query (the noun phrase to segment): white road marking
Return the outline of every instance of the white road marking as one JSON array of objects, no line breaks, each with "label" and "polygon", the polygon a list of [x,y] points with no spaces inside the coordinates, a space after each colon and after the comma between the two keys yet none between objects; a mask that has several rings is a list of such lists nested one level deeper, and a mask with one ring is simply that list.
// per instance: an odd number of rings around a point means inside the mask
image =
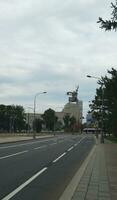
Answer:
[{"label": "white road marking", "polygon": [[67,150],[69,152],[70,151],[80,143],[85,137],[83,137],[80,141],[72,146],[72,147]]},{"label": "white road marking", "polygon": [[[64,153],[54,160],[53,163],[57,162],[57,161],[65,155],[66,155],[66,152]],[[75,145],[75,146],[79,144],[85,137],[84,137],[76,144]],[[67,150],[67,151],[71,151],[74,147],[73,145],[72,147]]]},{"label": "white road marking", "polygon": [[66,141],[64,140],[62,140],[57,142],[62,143]]},{"label": "white road marking", "polygon": [[[0,200],[8,200],[12,198],[14,196],[20,191],[34,180],[45,171],[49,168],[47,167],[44,168],[38,172],[30,178],[25,182],[22,184],[17,188],[2,199]],[[0,157],[0,159],[2,159],[18,155],[28,152],[28,150],[20,152],[19,152],[15,154],[10,155],[2,157]],[[67,154],[67,152],[64,152],[64,153],[54,160],[53,163],[57,162],[57,161],[63,157],[63,156]],[[82,140],[84,140],[85,137],[83,137],[79,142],[67,150],[69,151],[73,149],[74,147],[75,146],[79,144]],[[8,147],[7,145],[7,148],[17,146],[21,146],[26,144],[21,144],[23,145],[18,145],[10,146]],[[48,146],[39,146],[41,147],[37,147],[34,149],[40,148],[44,148]]]},{"label": "white road marking", "polygon": [[11,154],[6,156],[0,157],[0,160],[3,159],[15,156],[26,153],[29,151],[27,150],[13,154]]},{"label": "white road marking", "polygon": [[72,147],[67,150],[67,151],[71,151],[73,149],[73,145]]},{"label": "white road marking", "polygon": [[57,161],[65,155],[66,155],[66,152],[64,153],[54,160],[53,163],[57,162]]},{"label": "white road marking", "polygon": [[45,148],[48,146],[46,145],[42,145],[44,146],[41,146],[34,148],[35,150]]},{"label": "white road marking", "polygon": [[37,173],[25,182],[22,184],[17,188],[5,197],[1,200],[8,200],[12,198],[14,196],[25,187],[29,184],[40,175],[45,171],[47,170],[47,167],[44,168]]},{"label": "white road marking", "polygon": [[45,141],[38,141],[25,143],[21,144],[13,145],[4,146],[0,147],[0,149],[4,149],[17,147],[22,146],[27,146],[33,144],[45,142],[49,141],[47,140],[43,140]]},{"label": "white road marking", "polygon": [[81,139],[80,140],[77,144],[82,143],[80,142],[86,138],[86,136],[85,136]]},{"label": "white road marking", "polygon": [[53,144],[48,144],[51,145],[56,145],[58,143],[51,143]]}]

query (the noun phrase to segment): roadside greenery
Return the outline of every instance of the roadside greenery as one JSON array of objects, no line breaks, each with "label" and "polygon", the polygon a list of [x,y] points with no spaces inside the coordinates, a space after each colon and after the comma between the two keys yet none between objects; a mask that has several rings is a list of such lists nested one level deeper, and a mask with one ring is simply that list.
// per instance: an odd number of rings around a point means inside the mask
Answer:
[{"label": "roadside greenery", "polygon": [[54,131],[55,127],[55,125],[58,119],[55,114],[55,111],[50,108],[47,110],[46,110],[42,116],[42,117],[47,129],[50,131]]},{"label": "roadside greenery", "polygon": [[68,115],[70,114],[66,114],[63,119],[64,123],[64,131],[67,132],[78,132],[80,130],[81,126],[81,124],[77,122],[75,117],[73,116]]},{"label": "roadside greenery", "polygon": [[38,133],[40,133],[42,129],[42,125],[43,123],[42,119],[35,119],[33,122],[33,130],[35,126],[35,131]]},{"label": "roadside greenery", "polygon": [[112,13],[111,14],[112,16],[110,20],[103,20],[100,16],[98,22],[96,22],[101,24],[101,26],[100,28],[105,29],[105,31],[109,31],[114,30],[116,31],[117,27],[117,0],[114,2],[116,3],[113,3],[111,2]]},{"label": "roadside greenery", "polygon": [[93,117],[95,122],[99,122],[98,125],[98,126],[102,128],[107,132],[115,137],[117,137],[117,70],[113,68],[112,69],[107,71],[108,75],[108,76],[101,77],[101,78],[98,82],[99,86],[100,87],[96,89],[96,93],[95,98],[90,105],[91,113],[92,111]]},{"label": "roadside greenery", "polygon": [[106,136],[106,140],[107,139],[114,143],[117,143],[117,137],[111,136]]},{"label": "roadside greenery", "polygon": [[26,126],[25,114],[24,109],[22,106],[16,105],[17,106],[13,105],[0,105],[0,132],[22,132],[20,131],[25,130]]}]

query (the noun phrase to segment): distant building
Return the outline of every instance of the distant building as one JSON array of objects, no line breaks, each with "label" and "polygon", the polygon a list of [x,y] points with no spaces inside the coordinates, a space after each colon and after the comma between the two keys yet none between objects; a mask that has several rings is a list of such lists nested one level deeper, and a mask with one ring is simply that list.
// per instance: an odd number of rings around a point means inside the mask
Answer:
[{"label": "distant building", "polygon": [[93,113],[88,113],[86,117],[86,122],[88,126],[92,125],[92,124],[94,121],[92,114]]},{"label": "distant building", "polygon": [[69,95],[68,99],[68,103],[66,104],[65,105],[62,111],[60,112],[56,112],[56,115],[61,122],[64,123],[63,119],[66,114],[70,115],[72,117],[73,115],[76,119],[76,123],[79,124],[80,122],[80,124],[82,123],[83,113],[83,103],[82,101],[78,99],[78,86],[75,91],[71,91],[67,92],[68,97]]},{"label": "distant building", "polygon": [[58,119],[58,121],[60,121],[63,125],[64,123],[63,119],[64,117],[64,112],[62,111],[60,112],[55,112],[55,114]]},{"label": "distant building", "polygon": [[[34,117],[34,113],[26,113],[26,122],[28,126],[28,127],[32,133],[33,130],[33,125]],[[41,114],[35,113],[35,119],[41,119]]]},{"label": "distant building", "polygon": [[64,107],[63,111],[64,115],[67,114],[71,115],[69,116],[74,116],[76,119],[76,121],[82,123],[82,116],[83,106],[82,101],[77,100],[79,101],[76,103],[67,103]]},{"label": "distant building", "polygon": [[[76,119],[76,124],[82,124],[83,114],[82,115],[83,111],[83,103],[82,101],[78,99],[78,86],[77,89],[74,91],[67,92],[68,98],[68,103],[66,104],[65,105],[62,111],[60,112],[55,112],[56,117],[57,116],[59,123],[62,123],[60,124],[64,125],[64,121],[63,119],[66,114],[70,115],[70,117],[74,116]],[[26,115],[26,119],[27,125],[28,123],[32,131],[33,129],[33,123],[34,117],[34,113],[27,113]],[[41,114],[35,114],[35,115],[37,119],[41,119]]]}]

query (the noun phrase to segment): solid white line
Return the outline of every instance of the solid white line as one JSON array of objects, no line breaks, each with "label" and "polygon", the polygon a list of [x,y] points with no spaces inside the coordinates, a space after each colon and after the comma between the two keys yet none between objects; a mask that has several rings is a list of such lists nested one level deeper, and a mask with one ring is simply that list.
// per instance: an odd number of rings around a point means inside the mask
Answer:
[{"label": "solid white line", "polygon": [[0,157],[0,160],[3,159],[15,156],[25,153],[29,152],[28,151],[28,150],[20,152],[13,154],[11,154],[6,156]]},{"label": "solid white line", "polygon": [[[4,149],[17,147],[22,146],[27,146],[33,144],[45,142],[49,141],[48,140],[44,140],[42,141],[38,141],[25,143],[21,144],[13,145],[4,146],[0,147],[0,149]],[[22,142],[21,140],[20,142]]]},{"label": "solid white line", "polygon": [[3,200],[8,200],[12,198],[14,196],[25,187],[29,184],[40,175],[45,171],[47,170],[47,167],[44,168],[37,173],[25,182],[13,191],[12,192],[2,199]]},{"label": "solid white line", "polygon": [[34,148],[35,150],[44,148],[48,147],[45,145],[43,146],[42,146]]},{"label": "solid white line", "polygon": [[68,151],[70,151],[74,148],[72,147],[67,150]]},{"label": "solid white line", "polygon": [[57,162],[59,159],[63,157],[66,153],[64,153],[61,155],[53,161],[53,163]]}]

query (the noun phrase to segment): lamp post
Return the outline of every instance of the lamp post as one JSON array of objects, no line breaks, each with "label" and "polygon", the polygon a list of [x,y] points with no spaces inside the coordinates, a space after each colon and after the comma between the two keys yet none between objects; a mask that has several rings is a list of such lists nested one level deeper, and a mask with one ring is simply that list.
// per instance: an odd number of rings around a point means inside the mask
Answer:
[{"label": "lamp post", "polygon": [[27,126],[28,130],[27,130],[29,134],[30,132],[30,118],[29,109],[34,110],[32,107],[27,106],[26,108],[28,109],[27,117],[28,127]]},{"label": "lamp post", "polygon": [[[101,135],[100,142],[103,143],[104,143],[104,139],[103,130],[103,116],[104,102],[104,91],[103,84],[104,86],[103,82],[101,86],[102,94],[102,102],[101,100],[102,105],[100,106],[102,106],[101,111],[101,122],[102,126],[101,131]],[[89,75],[86,76],[89,78],[94,78],[99,80],[100,81],[101,81],[100,77],[93,76]]]},{"label": "lamp post", "polygon": [[36,130],[35,121],[36,117],[35,119],[36,109],[36,100],[37,96],[43,94],[47,93],[48,92],[44,92],[40,93],[36,93],[34,97],[34,116],[33,129],[33,139],[37,138],[36,137]]},{"label": "lamp post", "polygon": [[[56,122],[56,117],[59,118],[56,116],[56,112],[58,111],[55,111],[55,112],[54,125],[53,129],[54,133],[54,137],[55,136],[55,132]],[[61,106],[57,106],[59,107],[55,107],[55,110],[58,108],[64,108]],[[57,120],[58,120],[58,119],[57,118]]]}]

